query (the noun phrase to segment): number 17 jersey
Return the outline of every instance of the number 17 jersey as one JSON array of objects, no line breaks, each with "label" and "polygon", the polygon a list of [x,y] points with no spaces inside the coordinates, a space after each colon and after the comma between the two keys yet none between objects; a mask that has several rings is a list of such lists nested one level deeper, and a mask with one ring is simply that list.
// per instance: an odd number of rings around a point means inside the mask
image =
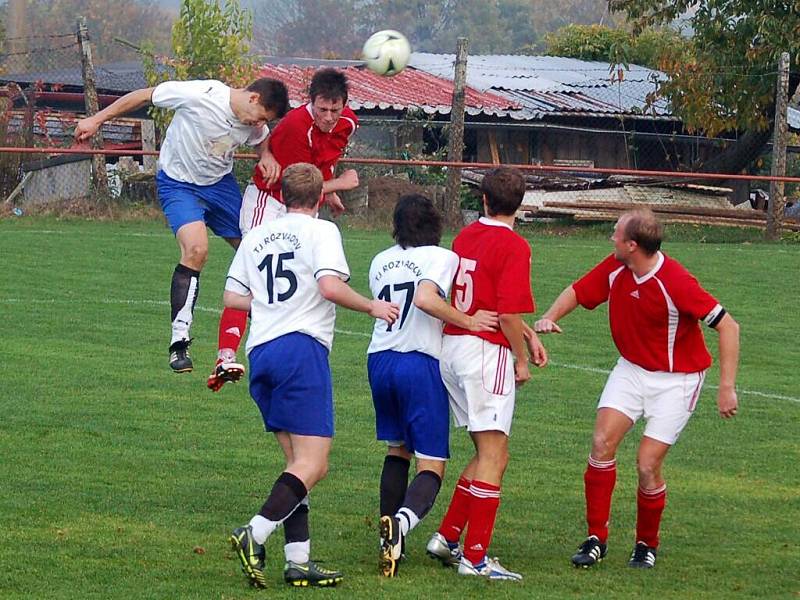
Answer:
[{"label": "number 17 jersey", "polygon": [[447,298],[458,264],[458,257],[451,251],[437,246],[403,247],[396,245],[379,253],[372,261],[369,273],[369,283],[372,294],[376,298],[397,303],[400,308],[400,318],[391,325],[376,319],[371,342],[368,349],[369,354],[389,350],[400,352],[420,352],[438,359],[441,352],[443,322],[414,306],[413,299],[420,281],[429,281],[436,285],[443,298]]},{"label": "number 17 jersey", "polygon": [[243,295],[252,294],[251,313],[251,325],[246,347],[248,353],[255,347],[287,334],[298,332],[314,338],[330,350],[334,334],[335,306],[321,295],[317,281],[323,276],[332,275],[347,281],[350,276],[338,228],[332,223],[303,214],[290,212],[282,218],[267,222],[253,229],[244,237],[229,269],[225,289]]}]

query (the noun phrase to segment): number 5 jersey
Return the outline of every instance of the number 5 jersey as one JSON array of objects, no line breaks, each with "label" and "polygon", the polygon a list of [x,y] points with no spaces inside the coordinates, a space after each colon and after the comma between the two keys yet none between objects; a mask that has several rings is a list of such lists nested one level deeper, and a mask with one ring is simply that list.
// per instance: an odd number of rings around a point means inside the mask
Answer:
[{"label": "number 5 jersey", "polygon": [[255,347],[289,333],[298,332],[313,337],[330,350],[334,333],[335,305],[321,295],[317,281],[323,276],[332,275],[347,281],[351,277],[345,256],[340,233],[335,224],[303,214],[290,212],[280,219],[270,221],[251,230],[243,239],[228,272],[225,289],[243,295],[252,294],[251,325],[246,347],[248,353]]},{"label": "number 5 jersey", "polygon": [[377,254],[372,261],[369,273],[369,284],[373,297],[399,304],[401,317],[391,326],[382,321],[376,319],[371,342],[368,349],[369,354],[389,350],[400,352],[410,352],[417,351],[438,359],[441,352],[442,322],[414,306],[413,299],[420,281],[429,281],[436,285],[443,298],[447,298],[458,264],[458,257],[451,251],[437,246],[403,247],[396,245]]}]

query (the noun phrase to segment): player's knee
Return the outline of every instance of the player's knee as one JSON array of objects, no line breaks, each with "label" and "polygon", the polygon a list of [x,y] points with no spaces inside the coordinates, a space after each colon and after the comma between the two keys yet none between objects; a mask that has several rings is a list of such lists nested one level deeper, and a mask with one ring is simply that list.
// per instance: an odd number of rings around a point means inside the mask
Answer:
[{"label": "player's knee", "polygon": [[207,260],[208,254],[208,245],[204,243],[191,243],[182,248],[183,257],[181,262],[196,270],[201,270]]},{"label": "player's knee", "polygon": [[593,435],[591,455],[595,459],[603,461],[611,460],[614,458],[616,450],[616,446],[606,433],[602,431],[595,431]]},{"label": "player's knee", "polygon": [[639,458],[637,462],[637,467],[640,486],[646,489],[649,489],[656,486],[661,477],[661,465],[659,461],[653,459],[643,458]]}]

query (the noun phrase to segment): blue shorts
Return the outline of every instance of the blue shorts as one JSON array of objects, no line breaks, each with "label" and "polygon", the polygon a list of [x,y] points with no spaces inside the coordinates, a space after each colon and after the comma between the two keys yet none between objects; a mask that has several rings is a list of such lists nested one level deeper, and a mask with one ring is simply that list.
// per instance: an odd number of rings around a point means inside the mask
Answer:
[{"label": "blue shorts", "polygon": [[186,224],[199,221],[205,222],[216,235],[225,238],[240,238],[239,217],[242,201],[242,197],[238,184],[230,172],[216,183],[204,186],[179,181],[171,178],[159,169],[156,178],[157,193],[165,216],[173,232],[176,233],[180,227]]},{"label": "blue shorts", "polygon": [[290,333],[255,347],[249,352],[250,372],[250,393],[261,412],[267,432],[284,431],[300,435],[333,437],[334,429],[332,383],[327,350],[321,343],[306,334]]},{"label": "blue shorts", "polygon": [[403,442],[408,450],[420,458],[449,459],[449,417],[448,396],[440,375],[438,360],[419,352],[397,352],[388,350],[368,355],[368,373],[376,415],[376,436],[378,440],[393,442]]}]

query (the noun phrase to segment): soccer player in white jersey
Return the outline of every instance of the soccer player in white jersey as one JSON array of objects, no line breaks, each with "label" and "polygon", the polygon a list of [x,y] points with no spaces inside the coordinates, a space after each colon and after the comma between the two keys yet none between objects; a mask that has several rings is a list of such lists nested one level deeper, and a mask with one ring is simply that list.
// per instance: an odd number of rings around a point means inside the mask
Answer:
[{"label": "soccer player in white jersey", "polygon": [[562,332],[556,322],[580,305],[590,310],[605,302],[609,302],[609,321],[612,337],[621,355],[606,384],[599,401],[590,455],[584,477],[588,536],[571,560],[576,567],[590,567],[606,557],[611,499],[616,480],[616,450],[626,434],[640,417],[644,417],[646,425],[637,456],[638,479],[636,537],[634,549],[628,563],[631,567],[650,568],[654,567],[659,543],[659,527],[666,500],[666,484],[662,472],[663,460],[694,412],[707,369],[712,361],[699,326],[699,320],[719,333],[720,380],[717,401],[720,416],[727,419],[736,415],[738,402],[735,387],[739,350],[739,328],[736,322],[681,264],[660,251],[663,229],[650,210],[636,210],[622,214],[611,238],[615,251],[580,279],[565,289],[533,328],[539,333]]},{"label": "soccer player in white jersey", "polygon": [[283,116],[288,107],[288,92],[283,82],[262,77],[245,88],[232,88],[217,80],[168,81],[153,87],[136,90],[123,96],[101,111],[78,122],[74,134],[78,142],[92,138],[104,122],[137,110],[149,104],[175,111],[161,146],[156,185],[163,212],[179,246],[180,258],[172,277],[170,297],[172,329],[168,363],[175,373],[192,372],[193,365],[188,349],[191,342],[190,330],[199,287],[199,277],[208,257],[208,237],[206,226],[236,249],[240,241],[239,217],[242,201],[241,193],[232,172],[235,149],[243,143],[255,147],[260,157],[258,166],[267,178],[276,178],[281,167],[265,149],[268,132],[267,122]]},{"label": "soccer player in white jersey", "polygon": [[334,334],[335,304],[366,313],[391,325],[399,315],[398,306],[382,300],[369,300],[348,287],[349,272],[338,229],[333,223],[315,218],[322,191],[321,171],[307,163],[296,163],[283,172],[282,191],[288,215],[254,228],[242,241],[229,270],[224,297],[225,306],[251,311],[251,327],[246,346],[250,364],[250,392],[262,415],[266,430],[274,433],[284,453],[287,464],[258,513],[245,526],[235,529],[230,540],[246,575],[255,587],[265,587],[264,567],[265,541],[281,523],[286,533],[284,580],[293,586],[334,585],[342,579],[341,572],[321,568],[311,561],[308,522],[308,493],[328,472],[328,456],[334,431],[332,387],[328,356]]},{"label": "soccer player in white jersey", "polygon": [[[442,219],[429,198],[416,194],[401,196],[395,207],[393,217],[395,245],[375,255],[370,268],[369,283],[373,297],[398,303],[401,310],[399,320],[391,325],[376,319],[368,354],[368,372],[376,414],[377,439],[388,444],[380,482],[381,544],[378,567],[384,576],[393,577],[397,572],[405,537],[432,508],[439,490],[449,454],[449,422],[448,398],[439,370],[443,321],[474,331],[497,331],[498,314],[491,311],[478,311],[470,317],[445,302],[458,266],[458,255],[438,246],[442,232]],[[412,454],[416,460],[416,477],[408,484],[408,473]]]}]

